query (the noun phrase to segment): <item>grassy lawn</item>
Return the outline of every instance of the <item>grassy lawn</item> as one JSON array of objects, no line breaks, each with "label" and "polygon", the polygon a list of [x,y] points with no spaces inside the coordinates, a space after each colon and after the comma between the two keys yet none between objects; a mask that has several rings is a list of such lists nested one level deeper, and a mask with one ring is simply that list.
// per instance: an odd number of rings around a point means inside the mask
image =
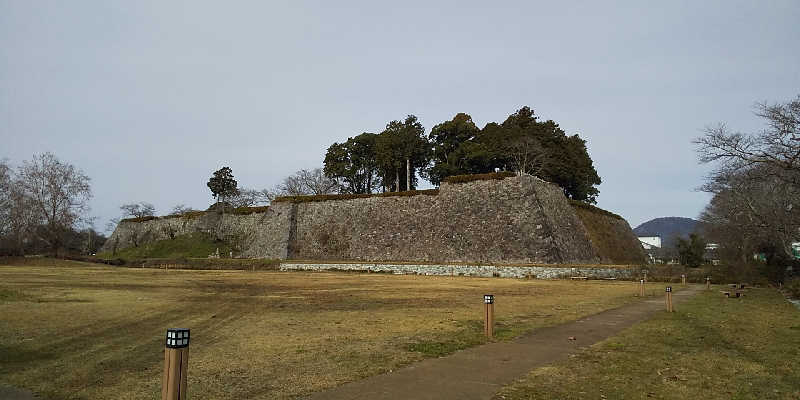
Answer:
[{"label": "grassy lawn", "polygon": [[703,293],[680,305],[674,314],[661,313],[655,318],[627,329],[623,333],[595,345],[560,363],[534,370],[525,378],[499,392],[494,399],[781,399],[800,399],[800,312],[773,289],[752,289],[742,299],[726,299],[716,290]]},{"label": "grassy lawn", "polygon": [[[423,358],[439,355],[484,342],[482,335],[482,294],[496,294],[497,334],[503,340],[535,327],[561,323],[636,300],[636,285],[629,282],[586,282],[330,273],[160,270],[110,267],[43,259],[0,267],[0,382],[32,390],[52,399],[157,399],[160,395],[164,331],[170,327],[191,327],[189,394],[193,399],[291,398],[397,368]],[[660,293],[664,285],[655,285],[650,290]]]}]

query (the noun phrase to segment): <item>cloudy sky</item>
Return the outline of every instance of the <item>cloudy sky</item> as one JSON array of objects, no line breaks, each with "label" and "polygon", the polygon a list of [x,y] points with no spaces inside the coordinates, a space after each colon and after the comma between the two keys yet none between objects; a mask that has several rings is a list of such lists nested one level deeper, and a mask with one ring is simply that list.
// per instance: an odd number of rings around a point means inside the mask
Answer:
[{"label": "cloudy sky", "polygon": [[297,169],[320,167],[327,146],[365,131],[380,132],[388,121],[415,113],[427,129],[462,112],[469,113],[479,126],[504,119],[524,104],[585,139],[602,181],[598,205],[625,216],[633,227],[656,216],[698,216],[709,196],[694,191],[709,168],[698,165],[691,141],[706,126],[720,122],[747,133],[763,128],[752,112],[755,101],[787,101],[800,94],[800,1],[541,2],[436,1],[366,2],[54,1],[0,0],[0,157],[17,164],[47,150],[82,169],[92,180],[92,211],[101,230],[125,202],[149,201],[163,214],[180,202],[203,210],[212,200],[205,184],[213,171],[228,164],[242,187],[269,188]]}]

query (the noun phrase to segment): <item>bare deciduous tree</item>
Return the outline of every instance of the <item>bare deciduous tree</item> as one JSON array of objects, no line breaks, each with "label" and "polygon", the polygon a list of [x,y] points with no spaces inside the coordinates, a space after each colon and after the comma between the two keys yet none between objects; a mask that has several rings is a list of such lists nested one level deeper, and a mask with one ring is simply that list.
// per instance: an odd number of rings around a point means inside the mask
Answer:
[{"label": "bare deciduous tree", "polygon": [[704,163],[715,163],[716,168],[700,189],[715,195],[701,216],[712,239],[719,242],[728,252],[744,262],[758,247],[768,244],[780,249],[787,255],[791,255],[791,243],[800,238],[800,170],[800,96],[793,101],[783,104],[769,105],[764,103],[756,105],[756,115],[766,120],[767,128],[756,134],[730,133],[724,124],[706,129],[705,135],[695,140],[700,161]]},{"label": "bare deciduous tree", "polygon": [[782,181],[800,187],[797,172],[800,172],[800,95],[795,100],[782,104],[771,105],[764,103],[757,104],[755,114],[766,121],[768,128],[756,134],[745,134],[731,131],[723,124],[706,128],[705,135],[693,141],[696,145],[701,163],[717,163],[716,175],[723,175],[737,170],[764,165],[770,166],[769,172]]},{"label": "bare deciduous tree", "polygon": [[800,233],[800,209],[797,204],[800,200],[800,190],[793,185],[786,184],[771,173],[760,173],[757,167],[750,170],[741,171],[718,179],[713,188],[715,195],[700,217],[710,231],[709,237],[726,247],[742,261],[755,251],[757,247],[769,243],[783,250],[786,255],[791,255],[791,242],[796,241]]},{"label": "bare deciduous tree", "polygon": [[318,195],[335,193],[338,185],[334,180],[326,176],[321,168],[316,168],[311,170],[303,169],[285,178],[282,183],[278,186],[279,191],[287,195]]},{"label": "bare deciduous tree", "polygon": [[89,209],[89,201],[91,197],[90,178],[70,164],[61,163],[52,153],[45,153],[41,155],[35,155],[31,161],[25,161],[18,171],[15,184],[21,198],[25,203],[24,209],[29,209],[32,216],[36,219],[37,224],[36,236],[43,241],[55,252],[61,248],[66,234],[88,220],[84,217]]},{"label": "bare deciduous tree", "polygon": [[237,194],[228,199],[233,207],[251,207],[269,204],[274,197],[271,191],[264,189],[260,190],[243,188],[239,190]]},{"label": "bare deciduous tree", "polygon": [[14,172],[7,160],[0,160],[0,254],[22,254],[22,241],[32,222],[30,218],[26,218],[30,210],[24,198],[20,196],[20,192],[14,183]]},{"label": "bare deciduous tree", "polygon": [[123,212],[123,217],[141,218],[145,217],[154,216],[155,212],[155,208],[153,204],[146,202],[135,203],[125,204],[119,207]]},{"label": "bare deciduous tree", "polygon": [[340,186],[335,180],[326,176],[321,168],[316,168],[311,170],[301,170],[287,177],[272,190],[264,190],[263,193],[270,201],[280,196],[315,195],[332,194],[337,193]]},{"label": "bare deciduous tree", "polygon": [[11,201],[12,171],[7,161],[6,159],[0,160],[0,237],[4,237],[10,232],[10,219],[9,215],[11,211]]},{"label": "bare deciduous tree", "polygon": [[524,174],[537,175],[545,167],[548,158],[545,150],[536,139],[528,136],[518,138],[508,145],[508,151],[512,158],[515,170],[519,175]]},{"label": "bare deciduous tree", "polygon": [[194,211],[196,211],[194,209],[184,204],[177,204],[177,205],[173,207],[169,214],[170,215],[179,215]]}]

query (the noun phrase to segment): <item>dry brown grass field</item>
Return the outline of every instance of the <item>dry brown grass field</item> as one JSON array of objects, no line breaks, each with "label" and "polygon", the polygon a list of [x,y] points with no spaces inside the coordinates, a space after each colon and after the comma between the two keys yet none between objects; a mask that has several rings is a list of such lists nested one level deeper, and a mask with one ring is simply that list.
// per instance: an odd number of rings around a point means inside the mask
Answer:
[{"label": "dry brown grass field", "polygon": [[53,399],[156,399],[160,397],[164,331],[170,327],[191,328],[188,395],[194,399],[258,399],[291,398],[394,369],[415,361],[482,343],[482,294],[492,293],[496,295],[497,340],[506,340],[534,328],[561,323],[636,300],[636,285],[630,282],[517,280],[513,279],[385,275],[381,274],[166,270],[121,268],[43,259],[0,266],[0,382],[29,390]]}]

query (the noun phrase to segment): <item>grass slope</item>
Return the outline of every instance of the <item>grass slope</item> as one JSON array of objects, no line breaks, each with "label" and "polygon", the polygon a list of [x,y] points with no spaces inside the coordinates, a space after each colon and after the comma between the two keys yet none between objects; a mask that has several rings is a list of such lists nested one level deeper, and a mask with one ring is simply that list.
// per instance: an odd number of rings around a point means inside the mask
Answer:
[{"label": "grass slope", "polygon": [[104,253],[98,254],[99,257],[104,258],[142,259],[153,258],[203,258],[215,253],[218,248],[223,257],[227,256],[232,247],[221,241],[216,241],[209,235],[201,233],[194,233],[187,235],[177,236],[173,239],[161,240],[135,247],[118,250],[115,255],[111,253]]},{"label": "grass slope", "polygon": [[624,220],[615,214],[606,211],[577,201],[572,201],[571,204],[589,234],[592,245],[603,259],[603,262],[610,262],[616,264],[641,264],[645,262],[644,254],[639,243],[630,233]]},{"label": "grass slope", "polygon": [[705,292],[680,305],[672,315],[665,313],[626,330],[622,334],[604,341],[575,355],[569,360],[534,370],[525,378],[499,392],[493,399],[796,399],[800,399],[800,369],[797,364],[800,359],[800,312],[773,289],[753,289],[742,299],[726,299],[717,291]]}]

